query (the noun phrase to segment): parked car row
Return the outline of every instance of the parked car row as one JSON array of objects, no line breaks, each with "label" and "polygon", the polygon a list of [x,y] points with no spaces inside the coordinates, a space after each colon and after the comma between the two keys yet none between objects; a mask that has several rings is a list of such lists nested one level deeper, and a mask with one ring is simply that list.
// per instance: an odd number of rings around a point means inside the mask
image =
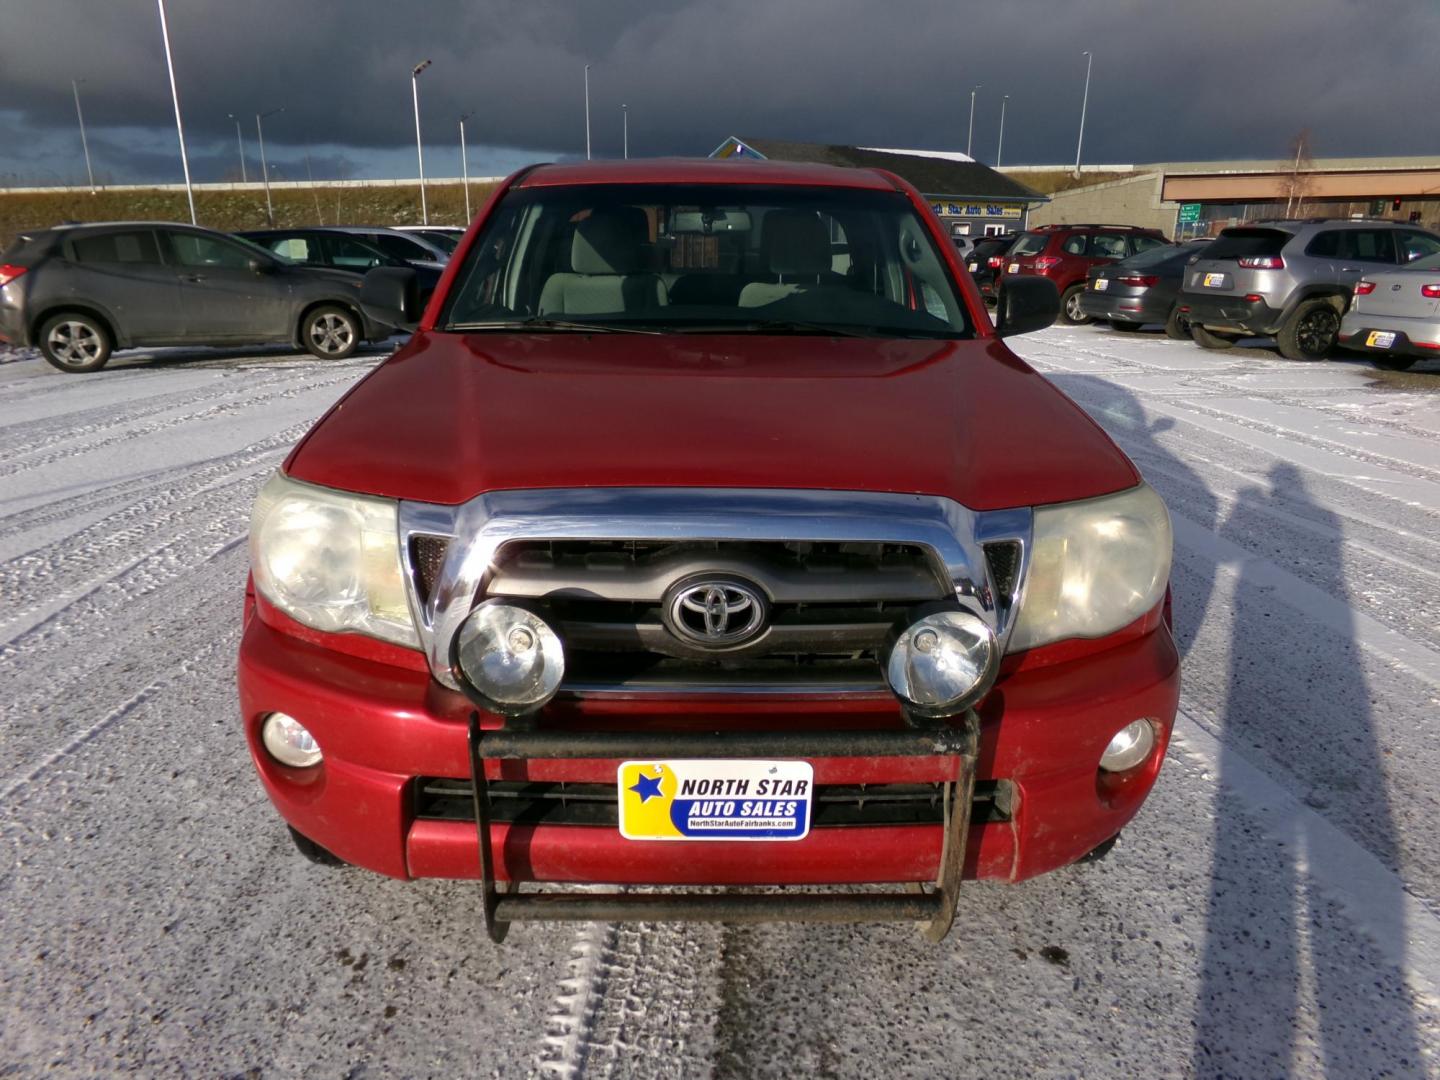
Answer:
[{"label": "parked car row", "polygon": [[364,274],[377,267],[413,269],[422,302],[436,286],[452,248],[453,230],[406,231],[382,228],[313,228],[248,232],[233,236],[207,229],[168,223],[120,222],[61,226],[22,234],[0,258],[0,342],[17,348],[36,347],[55,368],[68,373],[91,373],[103,367],[116,347],[293,343],[324,359],[348,358],[361,343],[385,340],[395,329],[367,314],[359,301]]},{"label": "parked car row", "polygon": [[1319,360],[1339,344],[1369,353],[1378,365],[1403,370],[1423,357],[1440,355],[1440,236],[1417,226],[1384,220],[1314,218],[1257,222],[1224,230],[1217,236],[1175,245],[1153,230],[1114,225],[1043,226],[1006,239],[1004,249],[969,259],[967,265],[983,295],[998,300],[1008,279],[1043,275],[1055,283],[1062,297],[1061,321],[1074,324],[1103,319],[1122,332],[1158,322],[1172,338],[1192,340],[1208,349],[1227,349],[1242,337],[1273,336],[1280,354],[1292,360]]}]

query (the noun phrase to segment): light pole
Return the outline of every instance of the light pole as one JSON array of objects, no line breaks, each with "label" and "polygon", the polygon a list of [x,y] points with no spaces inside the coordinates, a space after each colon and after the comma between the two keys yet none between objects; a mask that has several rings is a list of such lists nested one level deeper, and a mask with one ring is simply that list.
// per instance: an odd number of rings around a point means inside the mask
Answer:
[{"label": "light pole", "polygon": [[972,150],[973,143],[974,117],[977,91],[982,86],[978,84],[971,90],[971,95],[969,121],[969,133],[967,139],[967,157],[973,157]]},{"label": "light pole", "polygon": [[471,211],[470,194],[468,184],[468,165],[466,152],[465,121],[475,114],[471,112],[463,115],[459,118],[459,125],[462,168],[462,184],[464,191],[466,225],[468,226],[471,220]]},{"label": "light pole", "polygon": [[172,93],[177,129],[190,214],[192,224],[198,224],[195,208],[181,115],[169,36],[164,0],[157,0],[167,65]]},{"label": "light pole", "polygon": [[590,64],[585,64],[584,69],[585,122],[586,146],[586,159],[591,160],[591,138],[590,115],[589,80]]},{"label": "light pole", "polygon": [[1075,167],[1075,175],[1078,179],[1080,174],[1081,156],[1085,120],[1088,103],[1088,88],[1090,84],[1091,68],[1093,61],[1093,52],[1086,51],[1082,54],[1087,57],[1087,65],[1084,92],[1082,99],[1082,108],[1077,146],[1077,153]]},{"label": "light pole", "polygon": [[418,105],[418,76],[433,62],[427,58],[412,69],[412,97],[414,110],[417,144],[417,156],[419,167],[420,192],[422,208],[422,224],[428,225],[428,208],[426,198],[423,162],[423,146],[421,140],[420,116]]},{"label": "light pole", "polygon": [[1000,116],[999,136],[995,168],[999,170],[1001,164],[1006,106],[1008,102],[1008,95],[1002,96],[1002,108]]},{"label": "light pole", "polygon": [[79,124],[90,189],[93,195],[96,191],[90,156],[88,150],[88,144],[78,90],[78,82],[72,79],[72,85]]},{"label": "light pole", "polygon": [[622,104],[623,155],[624,159],[628,160],[628,105]]},{"label": "light pole", "polygon": [[246,165],[240,119],[234,114],[227,114],[228,118],[232,119],[235,123],[237,134],[237,142],[242,173],[242,183],[248,183],[248,177],[246,171]]},{"label": "light pole", "polygon": [[273,227],[274,221],[270,189],[270,178],[269,169],[267,165],[263,137],[263,129],[262,122],[264,118],[284,111],[285,107],[283,105],[262,114],[256,114],[257,134],[261,159],[267,212],[267,223]]}]

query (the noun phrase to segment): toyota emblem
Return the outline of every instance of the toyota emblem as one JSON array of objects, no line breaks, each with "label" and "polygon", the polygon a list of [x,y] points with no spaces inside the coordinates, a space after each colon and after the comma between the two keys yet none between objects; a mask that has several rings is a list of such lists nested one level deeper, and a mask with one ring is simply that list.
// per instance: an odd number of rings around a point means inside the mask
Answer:
[{"label": "toyota emblem", "polygon": [[691,644],[714,649],[734,647],[757,637],[766,626],[767,605],[761,590],[756,586],[738,578],[701,576],[684,579],[669,590],[663,610],[666,626],[680,639]]}]

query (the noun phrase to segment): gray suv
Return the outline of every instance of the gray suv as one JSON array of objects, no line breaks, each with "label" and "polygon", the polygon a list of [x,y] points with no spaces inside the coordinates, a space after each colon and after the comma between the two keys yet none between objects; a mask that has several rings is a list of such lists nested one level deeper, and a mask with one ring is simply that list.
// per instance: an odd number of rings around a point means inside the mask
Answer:
[{"label": "gray suv", "polygon": [[104,366],[114,348],[137,346],[296,343],[322,359],[348,357],[362,341],[384,340],[393,330],[369,318],[359,304],[361,275],[304,267],[235,237],[196,227],[156,223],[111,223],[65,226],[23,234],[0,258],[0,343],[38,347],[52,366],[69,373],[93,372]]},{"label": "gray suv", "polygon": [[1229,348],[1241,336],[1274,336],[1280,354],[1291,360],[1318,360],[1326,356],[1336,343],[1342,317],[1350,301],[1354,285],[1365,275],[1440,251],[1440,236],[1413,226],[1376,220],[1311,219],[1261,222],[1227,229],[1188,266],[1179,300],[1180,311],[1189,319],[1194,340],[1204,348]]}]

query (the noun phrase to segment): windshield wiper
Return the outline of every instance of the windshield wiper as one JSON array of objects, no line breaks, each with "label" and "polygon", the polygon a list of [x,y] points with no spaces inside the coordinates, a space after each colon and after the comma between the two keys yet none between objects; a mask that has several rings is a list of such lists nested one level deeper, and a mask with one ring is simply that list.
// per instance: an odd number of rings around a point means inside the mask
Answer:
[{"label": "windshield wiper", "polygon": [[865,338],[877,336],[873,330],[863,327],[777,319],[773,320],[744,320],[701,325],[674,324],[673,332],[682,334],[695,333],[754,333],[799,334]]},{"label": "windshield wiper", "polygon": [[520,320],[502,321],[487,321],[463,323],[451,323],[443,328],[448,332],[506,331],[511,332],[524,331],[606,333],[659,334],[663,331],[643,327],[582,322],[544,318],[536,316]]}]

